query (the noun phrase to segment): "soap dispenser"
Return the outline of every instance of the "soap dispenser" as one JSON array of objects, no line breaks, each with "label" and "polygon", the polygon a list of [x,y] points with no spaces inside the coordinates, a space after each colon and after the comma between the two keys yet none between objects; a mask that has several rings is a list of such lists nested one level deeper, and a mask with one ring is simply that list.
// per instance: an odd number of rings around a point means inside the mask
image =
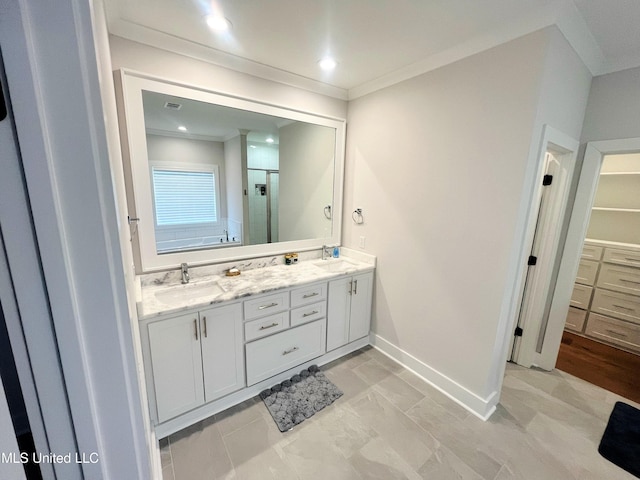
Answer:
[{"label": "soap dispenser", "polygon": [[333,251],[333,258],[338,258],[339,256],[339,246],[334,246]]}]

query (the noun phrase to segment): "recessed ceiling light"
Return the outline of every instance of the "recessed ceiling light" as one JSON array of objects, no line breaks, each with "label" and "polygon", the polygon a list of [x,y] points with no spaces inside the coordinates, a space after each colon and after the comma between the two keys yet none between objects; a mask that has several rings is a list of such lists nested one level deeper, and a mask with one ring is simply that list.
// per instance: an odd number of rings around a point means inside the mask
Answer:
[{"label": "recessed ceiling light", "polygon": [[178,130],[183,131],[187,131],[187,128],[185,126],[181,125],[179,127],[178,125]]},{"label": "recessed ceiling light", "polygon": [[337,63],[333,58],[329,57],[326,57],[321,60],[318,63],[321,69],[325,71],[330,71],[334,69],[337,65]]},{"label": "recessed ceiling light", "polygon": [[266,137],[266,142],[269,143],[274,143],[274,139],[272,137],[268,137],[267,139]]},{"label": "recessed ceiling light", "polygon": [[214,14],[210,14],[205,17],[206,22],[209,28],[217,32],[223,32],[229,30],[231,27],[231,22],[226,18],[220,15]]}]

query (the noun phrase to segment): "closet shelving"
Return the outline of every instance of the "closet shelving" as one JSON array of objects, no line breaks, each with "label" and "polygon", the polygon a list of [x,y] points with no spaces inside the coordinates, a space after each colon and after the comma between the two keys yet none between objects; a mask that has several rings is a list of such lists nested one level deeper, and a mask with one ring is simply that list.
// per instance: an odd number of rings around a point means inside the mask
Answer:
[{"label": "closet shelving", "polygon": [[640,154],[606,156],[600,174],[584,248],[565,327],[574,332],[640,355]]}]

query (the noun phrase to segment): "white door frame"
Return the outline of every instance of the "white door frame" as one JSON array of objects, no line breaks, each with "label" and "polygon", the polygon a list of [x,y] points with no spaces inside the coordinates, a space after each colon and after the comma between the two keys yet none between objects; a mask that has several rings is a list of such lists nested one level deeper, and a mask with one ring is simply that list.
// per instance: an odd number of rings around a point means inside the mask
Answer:
[{"label": "white door frame", "polygon": [[562,257],[543,345],[540,355],[540,367],[550,370],[554,368],[556,363],[572,292],[579,265],[581,254],[589,223],[593,203],[597,189],[602,160],[605,155],[631,153],[640,151],[640,137],[634,138],[589,142],[586,147],[582,169],[578,185]]},{"label": "white door frame", "polygon": [[[545,124],[540,149],[538,182],[533,197],[537,199],[536,208],[540,208],[540,200],[542,196],[542,175],[546,166],[546,156],[549,151],[555,155],[562,169],[554,178],[556,191],[548,201],[554,202],[549,205],[549,217],[543,225],[538,225],[538,211],[532,211],[528,228],[528,253],[532,250],[536,229],[541,230],[537,234],[543,236],[540,243],[539,260],[534,274],[530,276],[531,281],[527,284],[524,279],[529,270],[524,268],[520,301],[523,307],[519,323],[523,330],[522,335],[518,340],[512,339],[513,359],[520,365],[530,367],[539,361],[536,349],[543,320],[544,313],[549,301],[549,292],[553,290],[554,271],[559,261],[562,251],[561,247],[562,225],[566,223],[566,213],[571,183],[574,173],[579,142],[563,133]],[[553,228],[555,221],[560,228]]]}]

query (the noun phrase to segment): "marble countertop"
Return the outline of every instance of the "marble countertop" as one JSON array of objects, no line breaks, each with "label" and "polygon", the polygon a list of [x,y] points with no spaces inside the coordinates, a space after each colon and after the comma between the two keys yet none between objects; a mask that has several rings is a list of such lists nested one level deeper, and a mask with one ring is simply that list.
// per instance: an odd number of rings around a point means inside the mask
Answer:
[{"label": "marble countertop", "polygon": [[342,256],[336,259],[305,261],[292,265],[282,264],[242,271],[240,275],[229,277],[222,274],[209,274],[197,276],[192,273],[190,282],[184,285],[172,275],[170,281],[153,284],[142,284],[141,299],[137,304],[139,320],[147,320],[156,316],[190,311],[225,302],[289,287],[330,280],[341,276],[350,275],[374,269],[374,264],[360,261]]}]

